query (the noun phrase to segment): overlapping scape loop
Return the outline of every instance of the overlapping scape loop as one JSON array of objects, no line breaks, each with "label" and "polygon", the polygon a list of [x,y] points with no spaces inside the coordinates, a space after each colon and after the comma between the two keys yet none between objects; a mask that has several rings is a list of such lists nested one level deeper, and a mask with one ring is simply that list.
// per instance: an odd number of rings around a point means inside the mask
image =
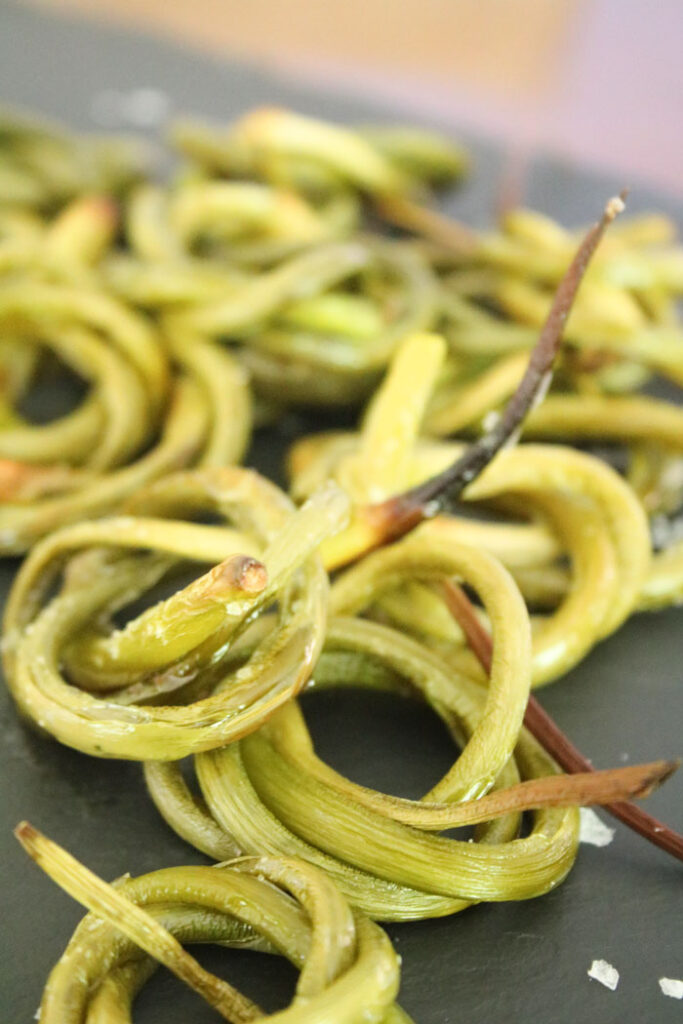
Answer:
[{"label": "overlapping scape loop", "polygon": [[[324,639],[327,605],[327,577],[314,551],[324,536],[344,521],[348,502],[336,486],[327,487],[297,512],[283,493],[253,472],[235,467],[173,474],[135,495],[121,516],[64,528],[40,543],[23,564],[13,588],[5,618],[5,667],[8,683],[20,708],[42,727],[70,746],[101,757],[174,758],[226,743],[255,727],[307,682]],[[116,628],[114,616],[186,564],[213,563],[212,569]],[[229,665],[235,638],[275,601],[278,605],[275,623],[244,664]],[[204,524],[195,520],[208,512],[219,518],[220,525]],[[50,593],[58,577],[62,583],[55,596]]]},{"label": "overlapping scape loop", "polygon": [[[140,176],[134,152],[117,142],[98,147],[19,124],[0,133],[0,160],[8,175],[11,169],[23,180],[33,169],[38,180],[30,195],[15,195],[0,172],[0,388],[2,419],[0,434],[0,552],[21,553],[52,530],[67,523],[99,516],[115,507],[150,480],[187,465],[225,465],[240,460],[250,437],[251,399],[246,375],[226,351],[198,340],[193,347],[164,338],[157,324],[112,293],[102,275],[102,267],[118,244],[119,208]],[[75,406],[65,413],[55,412],[50,381],[58,367],[67,372]]]},{"label": "overlapping scape loop", "polygon": [[[265,1020],[399,1023],[397,957],[370,918],[400,921],[452,914],[478,901],[534,898],[560,883],[575,862],[579,805],[644,795],[676,767],[669,762],[566,777],[523,723],[531,690],[562,677],[634,613],[683,601],[683,544],[671,524],[683,497],[683,410],[672,402],[637,392],[655,376],[683,385],[683,339],[675,305],[683,289],[683,257],[667,221],[651,215],[616,225],[592,255],[623,202],[615,198],[583,240],[530,210],[507,211],[496,231],[476,232],[430,209],[430,188],[464,173],[462,150],[430,133],[401,129],[346,129],[278,110],[259,110],[225,131],[189,121],[174,126],[171,138],[186,163],[167,185],[155,184],[142,173],[139,154],[122,144],[70,140],[51,129],[0,122],[0,553],[29,553],[16,576],[5,613],[3,651],[6,680],[21,713],[62,742],[94,756],[139,760],[155,806],[178,834],[215,861],[240,860],[217,868],[174,868],[120,883],[113,897],[104,883],[70,884],[86,870],[26,827],[19,837],[54,877],[106,919],[86,918],[49,979],[41,1021],[127,1022],[133,997],[153,968],[137,946],[173,967],[229,1019],[254,1020],[262,1011],[182,956],[172,937],[281,951],[303,970],[292,1007]],[[452,767],[421,800],[407,800],[358,786],[318,759],[296,696],[310,686],[371,688],[428,702],[459,748]],[[239,468],[253,429],[292,408],[359,407],[366,402],[360,428],[299,438],[289,453],[290,497],[253,470]],[[58,366],[78,381],[75,407],[50,419],[30,420]],[[472,628],[490,633],[489,659],[477,651]],[[596,441],[612,446],[610,462],[585,448]],[[475,825],[473,836],[438,834]],[[193,756],[194,784],[180,762]]]},{"label": "overlapping scape loop", "polygon": [[[636,610],[675,603],[683,592],[683,548],[680,544],[652,557],[646,512],[632,488],[610,465],[588,453],[555,445],[520,444],[502,452],[465,491],[463,512],[439,516],[418,528],[423,537],[447,551],[451,545],[463,543],[483,549],[501,560],[513,575],[531,610],[550,613],[534,615],[532,685],[537,687],[560,677],[579,662],[596,642],[616,629]],[[368,521],[368,503],[382,500],[440,472],[465,450],[460,443],[425,440],[419,432],[444,352],[443,340],[433,335],[407,338],[368,410],[361,433],[319,434],[296,443],[290,455],[293,494],[300,501],[323,480],[335,478],[353,498],[357,525]],[[406,580],[402,586],[383,585],[377,573],[378,608],[399,627],[415,631],[430,644],[447,653],[451,664],[477,672],[472,654],[459,648],[463,638],[441,601],[417,581]],[[323,543],[323,556],[330,565],[343,564],[352,541],[352,527]]]},{"label": "overlapping scape loop", "polygon": [[401,244],[364,229],[362,198],[393,191],[410,194],[430,183],[459,176],[465,159],[456,147],[426,133],[395,131],[354,133],[280,111],[258,111],[246,117],[230,133],[214,134],[204,126],[188,123],[176,126],[172,138],[192,163],[190,172],[169,190],[149,186],[134,193],[127,218],[131,255],[110,264],[108,283],[125,298],[163,316],[168,331],[175,337],[218,338],[236,344],[239,358],[249,371],[257,393],[276,408],[292,403],[336,405],[359,401],[368,394],[401,338],[409,331],[430,327],[438,316],[438,283],[427,259],[410,244]]},{"label": "overlapping scape loop", "polygon": [[[537,895],[561,881],[573,861],[579,836],[576,810],[539,810],[529,837],[519,840],[520,815],[494,809],[482,818],[471,817],[472,803],[491,789],[556,772],[553,763],[528,734],[519,732],[531,675],[530,629],[524,605],[509,575],[494,558],[461,545],[445,549],[417,536],[370,557],[343,576],[333,589],[326,643],[314,673],[316,686],[363,686],[419,695],[430,704],[463,749],[449,773],[419,802],[401,801],[354,785],[319,761],[297,704],[288,703],[262,728],[240,742],[198,756],[194,762],[204,801],[196,803],[177,764],[151,763],[145,769],[150,792],[165,819],[182,835],[214,858],[229,849],[300,857],[326,870],[352,902],[372,916],[385,920],[404,920],[452,913],[479,899],[513,899]],[[411,579],[433,582],[456,574],[476,588],[494,624],[496,652],[488,692],[420,642],[388,626],[352,615],[374,599],[373,575],[381,566],[384,585]],[[488,821],[477,830],[477,842],[427,835],[474,821]]]},{"label": "overlapping scape loop", "polygon": [[[245,858],[215,867],[196,866],[167,868],[133,879],[128,876],[109,887],[63,850],[24,822],[16,833],[34,859],[74,897],[93,911],[80,923],[48,981],[40,1008],[40,1019],[49,1024],[77,1024],[84,1019],[93,1024],[129,1024],[132,1001],[160,962],[201,995],[226,1020],[236,1023],[258,1019],[279,1024],[312,1024],[328,1018],[346,1024],[362,1020],[386,1024],[410,1024],[410,1019],[394,1001],[399,985],[399,961],[385,932],[348,904],[325,875],[302,862],[268,857]],[[291,1006],[269,1015],[233,986],[204,970],[181,946],[197,942],[284,955],[300,972]]]},{"label": "overlapping scape loop", "polygon": [[3,223],[14,220],[28,227],[32,226],[29,214],[53,211],[69,201],[89,193],[106,193],[114,197],[123,194],[134,182],[142,179],[148,171],[149,153],[136,140],[68,134],[59,126],[0,107],[0,195],[3,211]]}]

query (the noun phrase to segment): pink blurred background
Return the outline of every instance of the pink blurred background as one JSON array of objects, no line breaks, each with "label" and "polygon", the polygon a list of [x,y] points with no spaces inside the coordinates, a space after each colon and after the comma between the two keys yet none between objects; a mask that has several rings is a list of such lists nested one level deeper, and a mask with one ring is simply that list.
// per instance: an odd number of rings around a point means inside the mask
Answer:
[{"label": "pink blurred background", "polygon": [[522,156],[538,147],[636,179],[645,179],[676,194],[683,194],[683,0],[174,0],[33,0],[47,7],[144,29],[208,51],[245,58],[312,81],[396,101],[417,116],[421,111],[505,139]]}]

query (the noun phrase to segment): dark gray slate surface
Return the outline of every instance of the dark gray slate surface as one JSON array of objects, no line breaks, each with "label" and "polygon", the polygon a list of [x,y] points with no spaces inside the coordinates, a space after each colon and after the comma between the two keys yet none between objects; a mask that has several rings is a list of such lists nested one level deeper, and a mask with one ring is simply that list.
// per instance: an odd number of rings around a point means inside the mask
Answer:
[{"label": "dark gray slate surface", "polygon": [[[389,928],[403,959],[402,1003],[419,1024],[447,1024],[466,1019],[498,1024],[533,1021],[542,1024],[661,1024],[682,1020],[683,1004],[660,994],[658,977],[683,977],[683,908],[681,867],[619,825],[609,848],[582,847],[577,864],[566,883],[547,897],[526,903],[480,906],[451,919]],[[26,1024],[32,1020],[48,970],[60,953],[82,912],[28,862],[11,836],[11,826],[26,816],[106,877],[203,859],[167,830],[147,800],[137,765],[94,761],[39,738],[19,724],[4,691],[0,695],[0,769],[3,775],[0,841],[3,868],[0,1007],[6,1024]],[[88,128],[92,96],[101,90],[152,86],[168,93],[177,109],[230,119],[253,104],[280,102],[310,113],[347,120],[377,117],[401,121],[401,113],[302,87],[238,63],[224,63],[152,40],[2,6],[0,10],[0,97]],[[681,753],[681,688],[683,645],[680,610],[635,619],[591,655],[569,678],[542,692],[543,703],[598,767]],[[418,797],[447,768],[452,752],[439,724],[422,708],[381,697],[328,694],[306,698],[306,710],[323,757],[355,779],[394,792]],[[550,160],[539,160],[533,169],[526,200],[570,223],[593,217],[608,194],[623,185]],[[291,968],[271,958],[210,949],[200,955],[207,966],[230,977],[271,1010],[282,1004],[293,984]],[[136,1019],[143,1024],[214,1021],[214,1012],[161,971],[136,1006]],[[497,146],[470,138],[476,157],[476,175],[449,203],[456,214],[479,225],[488,221],[501,165]],[[681,829],[683,780],[676,778],[648,802],[650,810]],[[585,976],[593,958],[605,958],[621,971],[620,987],[613,994]],[[254,447],[256,466],[273,473],[284,441],[267,434]],[[631,210],[657,205],[680,214],[674,205],[640,187],[634,190]],[[0,589],[6,593],[15,565],[0,563]],[[288,433],[302,425],[293,417]]]}]

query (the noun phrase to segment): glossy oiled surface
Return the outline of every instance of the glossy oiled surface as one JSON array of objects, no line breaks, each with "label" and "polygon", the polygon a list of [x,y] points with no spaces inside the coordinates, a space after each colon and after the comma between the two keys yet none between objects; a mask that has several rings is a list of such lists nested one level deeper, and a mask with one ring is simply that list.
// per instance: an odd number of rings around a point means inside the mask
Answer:
[{"label": "glossy oiled surface", "polygon": [[[403,960],[402,1003],[419,1024],[447,1024],[462,1020],[501,1024],[577,1024],[663,1024],[681,1020],[682,1003],[660,994],[658,977],[683,977],[683,868],[617,824],[614,842],[606,848],[583,847],[569,880],[549,896],[528,903],[480,906],[454,918],[390,928]],[[2,797],[1,860],[3,867],[0,1003],[5,1024],[27,1024],[33,1017],[48,970],[63,948],[82,912],[29,863],[11,836],[12,825],[25,816],[107,878],[203,859],[167,830],[148,801],[137,765],[92,760],[37,737],[19,723],[4,690],[0,696]],[[275,101],[334,118],[400,117],[400,113],[373,109],[326,95],[308,93],[244,67],[223,64],[142,39],[66,24],[8,8],[0,8],[0,93],[2,97],[87,127],[92,94],[104,89],[154,85],[170,94],[176,107],[231,118],[250,105]],[[598,767],[682,754],[681,687],[683,672],[683,613],[675,611],[636,618],[598,649],[569,678],[542,692],[541,701]],[[306,698],[305,706],[321,755],[353,778],[401,794],[419,796],[446,769],[453,751],[438,722],[422,707],[376,695],[323,694]],[[538,161],[529,184],[528,201],[570,223],[591,217],[618,183],[601,181],[572,169]],[[280,960],[212,949],[200,955],[208,967],[229,977],[269,1009],[283,1005],[294,975]],[[216,1019],[214,1012],[161,971],[135,1007],[138,1024],[202,1024]],[[453,210],[477,224],[488,220],[501,162],[495,146],[476,143],[476,174],[449,202]],[[310,425],[292,416],[278,433],[259,437],[253,453],[253,463],[272,475],[287,439]],[[649,801],[650,810],[683,829],[683,776],[672,781]],[[585,975],[595,958],[605,958],[621,972],[619,988],[612,993]],[[630,207],[635,210],[653,205],[656,198],[636,188]],[[0,588],[7,590],[15,565],[0,564]]]}]

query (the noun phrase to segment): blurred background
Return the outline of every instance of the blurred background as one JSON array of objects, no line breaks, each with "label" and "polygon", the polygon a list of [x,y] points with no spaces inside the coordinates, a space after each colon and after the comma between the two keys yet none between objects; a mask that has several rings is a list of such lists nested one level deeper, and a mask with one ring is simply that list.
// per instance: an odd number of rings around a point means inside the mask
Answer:
[{"label": "blurred background", "polygon": [[420,112],[506,140],[520,159],[540,147],[573,160],[620,172],[630,180],[645,179],[676,194],[683,194],[683,60],[683,0],[35,0],[33,5],[145,30],[209,52],[253,61],[309,81],[394,102],[416,117]]}]

